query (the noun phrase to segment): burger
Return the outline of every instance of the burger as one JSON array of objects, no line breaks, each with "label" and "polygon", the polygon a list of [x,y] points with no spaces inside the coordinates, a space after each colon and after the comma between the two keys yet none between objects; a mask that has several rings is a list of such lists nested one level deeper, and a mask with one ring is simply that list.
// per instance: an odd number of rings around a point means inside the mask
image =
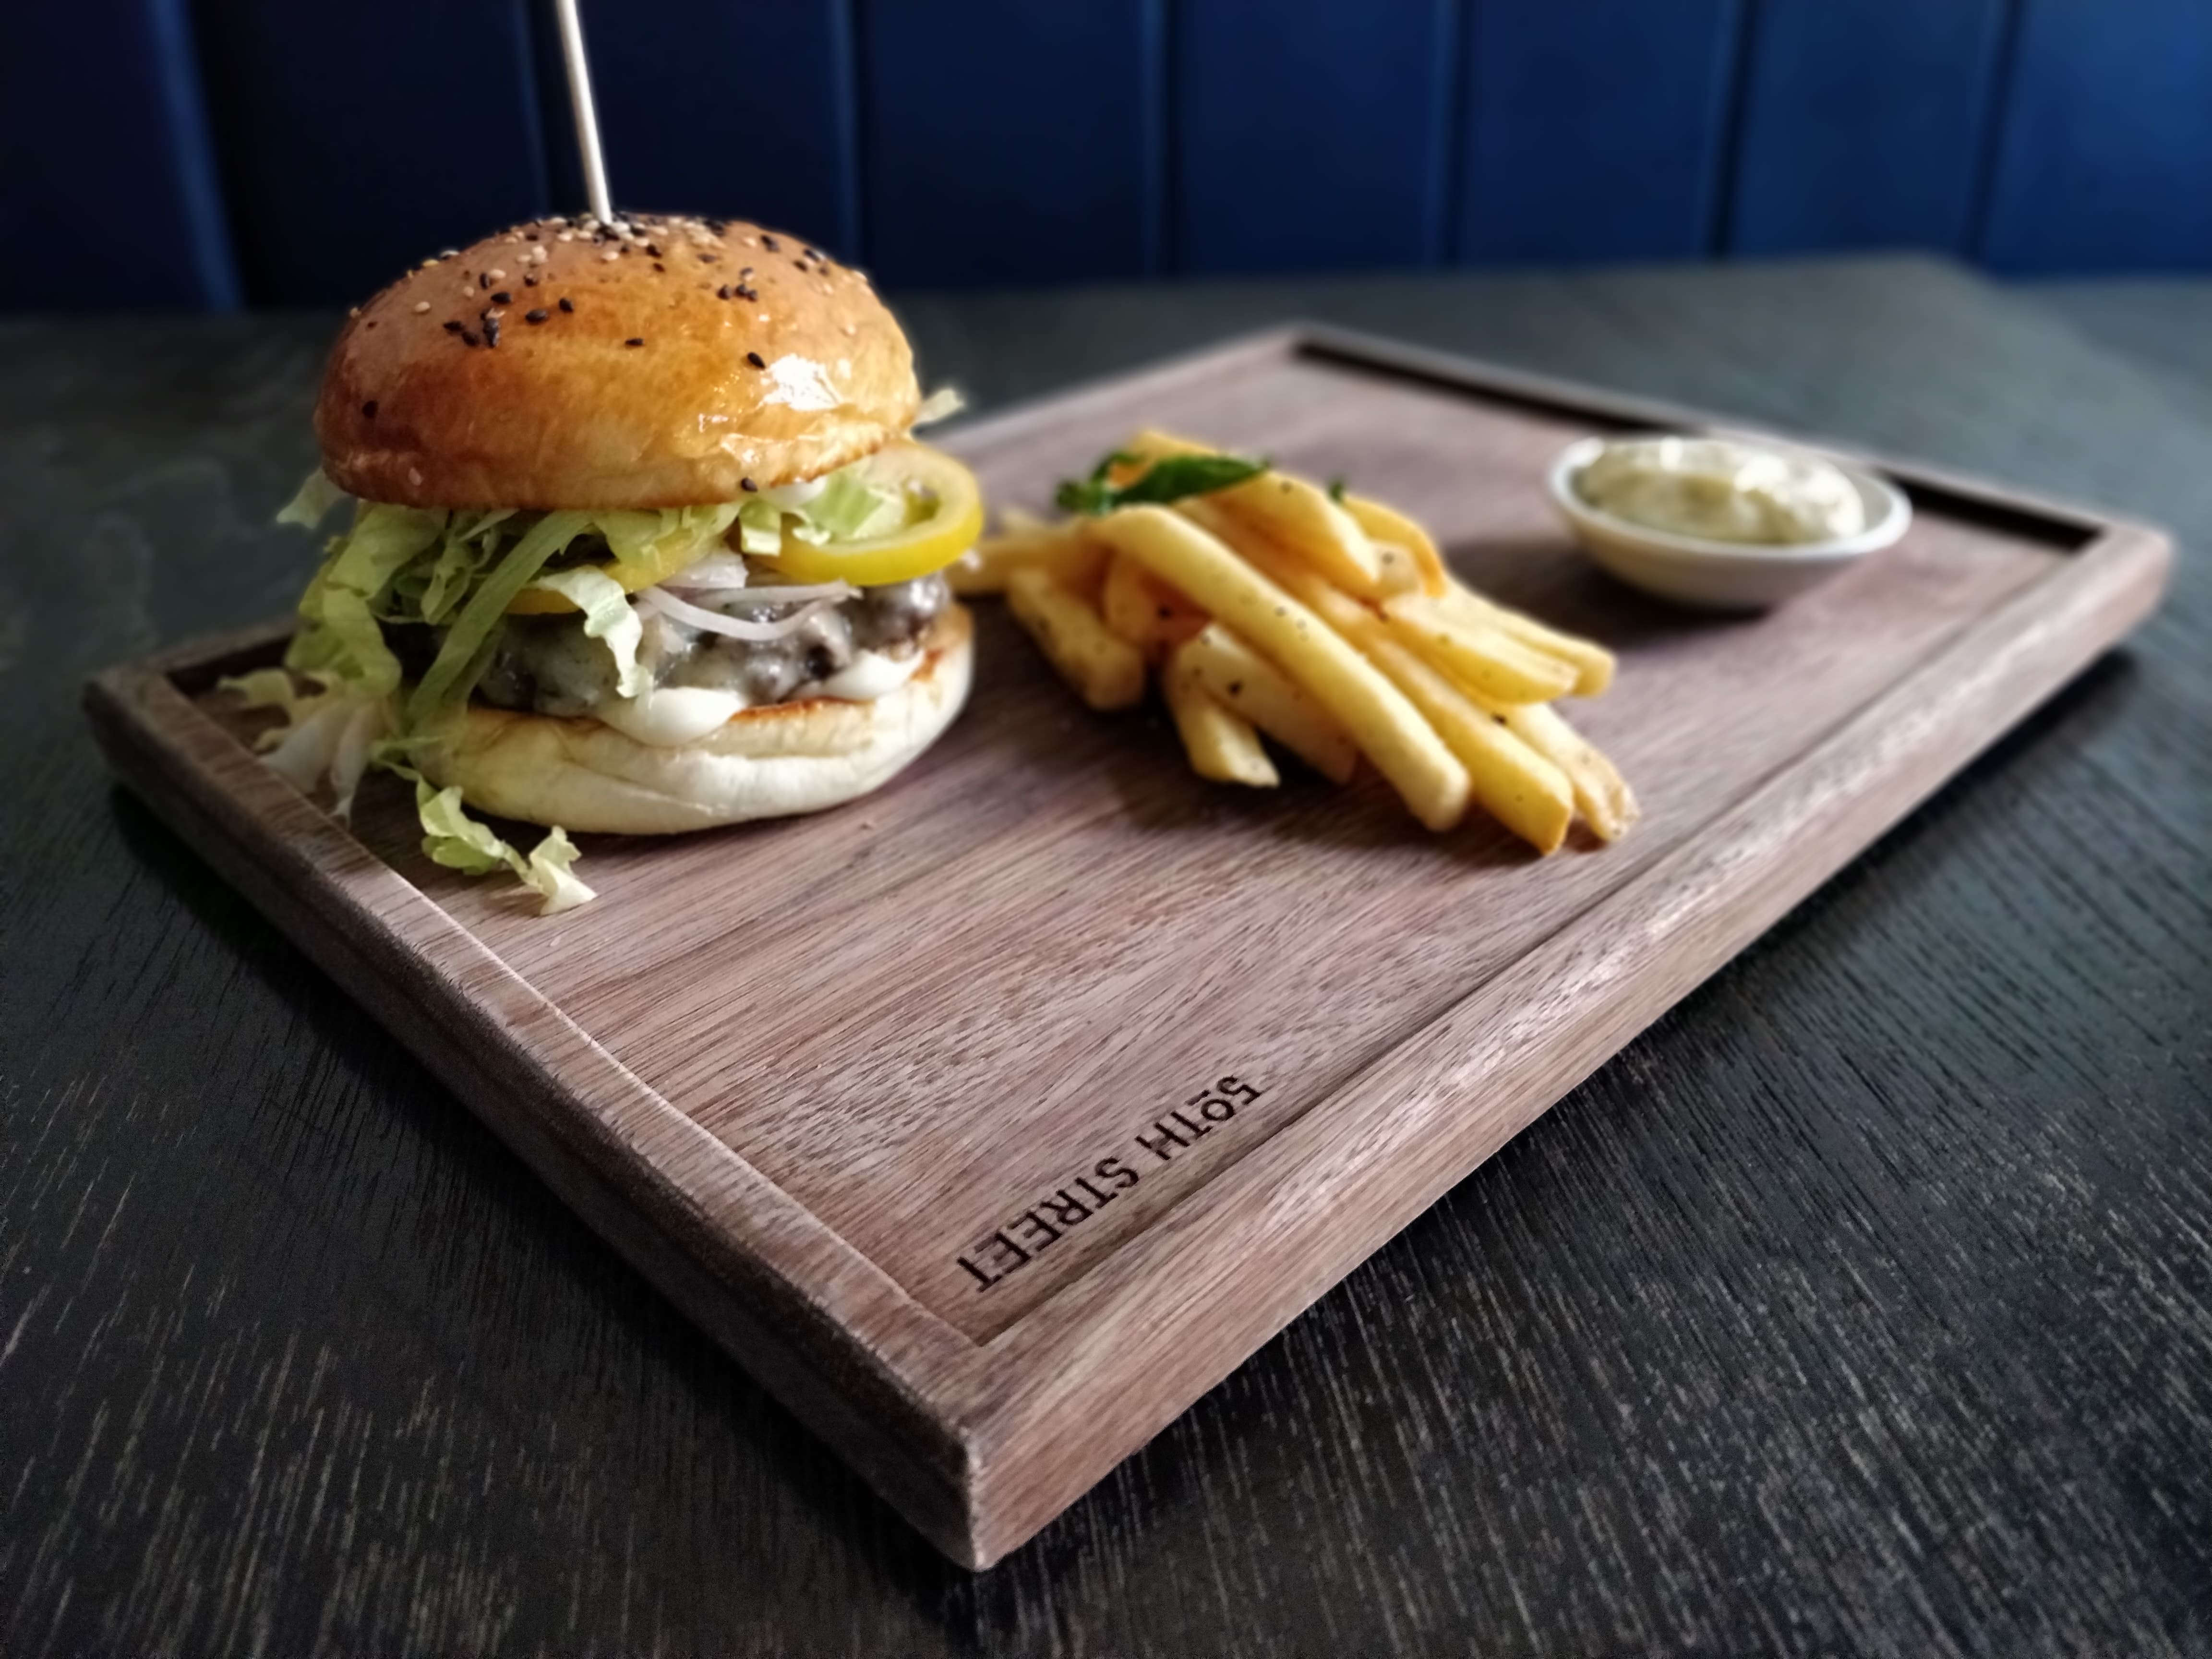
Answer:
[{"label": "burger", "polygon": [[[431,856],[463,870],[515,869],[557,907],[589,895],[569,873],[568,830],[659,835],[829,808],[877,788],[925,750],[958,714],[970,682],[971,625],[939,573],[974,544],[983,516],[973,475],[910,434],[943,400],[921,400],[908,343],[865,277],[799,240],[740,221],[640,215],[538,220],[426,261],[352,313],[330,355],[314,416],[322,464],[283,518],[313,526],[349,499],[352,514],[305,593],[284,666],[236,683],[249,702],[285,709],[270,758],[303,787],[328,786],[343,812],[364,770],[379,765],[414,781]],[[552,832],[526,858],[471,812],[549,827]]]}]

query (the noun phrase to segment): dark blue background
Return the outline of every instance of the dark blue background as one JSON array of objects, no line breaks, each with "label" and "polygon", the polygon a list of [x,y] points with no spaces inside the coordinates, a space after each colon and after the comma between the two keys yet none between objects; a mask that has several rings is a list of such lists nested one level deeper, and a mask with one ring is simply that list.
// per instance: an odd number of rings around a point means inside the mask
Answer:
[{"label": "dark blue background", "polygon": [[[1905,247],[1949,252],[2009,274],[2212,268],[2212,0],[586,0],[611,174],[623,204],[748,216],[795,230],[905,288],[1249,272],[1600,261]],[[550,16],[541,0],[12,0],[0,22],[0,139],[20,216],[0,276],[0,306],[19,308],[209,308],[350,302],[427,253],[581,198]]]}]

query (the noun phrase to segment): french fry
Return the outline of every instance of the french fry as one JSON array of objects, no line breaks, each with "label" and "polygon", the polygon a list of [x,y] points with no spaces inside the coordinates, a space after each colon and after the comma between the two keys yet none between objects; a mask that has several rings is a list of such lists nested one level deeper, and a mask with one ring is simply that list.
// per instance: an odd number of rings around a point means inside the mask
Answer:
[{"label": "french fry", "polygon": [[1348,642],[1207,530],[1163,507],[1144,506],[1119,510],[1097,522],[1097,533],[1246,639],[1333,714],[1402,797],[1417,818],[1433,830],[1449,829],[1462,817],[1471,791],[1468,771],[1409,701]]},{"label": "french fry", "polygon": [[1419,655],[1474,692],[1497,702],[1519,703],[1543,702],[1569,692],[1578,681],[1576,665],[1527,645],[1493,624],[1462,615],[1423,595],[1401,595],[1386,600],[1382,610],[1395,635]]},{"label": "french fry", "polygon": [[1110,632],[1097,611],[1079,593],[1060,583],[1048,569],[1025,564],[1009,573],[1006,592],[1010,609],[1060,672],[1090,707],[1103,712],[1134,706],[1144,699],[1146,663],[1141,651]]},{"label": "french fry", "polygon": [[1273,547],[1247,544],[1246,555],[1265,572],[1277,579],[1362,652],[1419,711],[1467,769],[1474,800],[1507,828],[1547,855],[1559,848],[1572,819],[1575,800],[1571,782],[1559,765],[1509,730],[1495,714],[1483,708],[1394,636],[1387,624],[1369,607],[1336,590]]},{"label": "french fry", "polygon": [[[1319,486],[1273,469],[1243,483],[1212,493],[1212,499],[1236,518],[1264,531],[1316,566],[1340,586],[1362,596],[1374,596],[1382,591],[1382,562],[1361,526]],[[1127,446],[1128,452],[1147,459],[1216,453],[1207,446],[1150,429],[1139,433]]]},{"label": "french fry", "polygon": [[1186,642],[1170,653],[1162,678],[1162,690],[1194,769],[1203,778],[1257,787],[1279,787],[1279,776],[1261,745],[1253,724],[1215,699],[1182,658],[1190,647]]},{"label": "french fry", "polygon": [[1108,562],[1101,595],[1101,611],[1109,629],[1156,659],[1173,647],[1194,636],[1206,625],[1206,618],[1180,595],[1152,578],[1144,567],[1124,556],[1114,555]]},{"label": "french fry", "polygon": [[1608,843],[1624,835],[1641,815],[1632,792],[1610,761],[1549,705],[1518,705],[1495,710],[1507,728],[1559,767],[1569,780],[1576,805],[1595,835]]},{"label": "french fry", "polygon": [[1105,562],[1106,550],[1081,524],[1024,525],[983,539],[945,571],[953,592],[964,597],[1005,592],[1012,571],[1028,567],[1043,569],[1055,575],[1064,585],[1079,587],[1098,578]]},{"label": "french fry", "polygon": [[1176,648],[1170,660],[1170,672],[1179,670],[1194,678],[1214,699],[1300,757],[1316,771],[1340,785],[1348,782],[1356,770],[1358,750],[1349,735],[1302,690],[1243,641],[1216,622]]},{"label": "french fry", "polygon": [[1452,615],[1487,623],[1533,648],[1571,664],[1577,672],[1572,695],[1587,697],[1601,694],[1612,682],[1615,664],[1613,654],[1593,641],[1553,629],[1528,616],[1498,603],[1454,581],[1442,599],[1442,608]]},{"label": "french fry", "polygon": [[1433,539],[1419,524],[1393,507],[1347,491],[1340,498],[1342,507],[1381,550],[1384,545],[1405,550],[1419,574],[1420,590],[1432,597],[1443,597],[1451,587],[1449,574]]}]

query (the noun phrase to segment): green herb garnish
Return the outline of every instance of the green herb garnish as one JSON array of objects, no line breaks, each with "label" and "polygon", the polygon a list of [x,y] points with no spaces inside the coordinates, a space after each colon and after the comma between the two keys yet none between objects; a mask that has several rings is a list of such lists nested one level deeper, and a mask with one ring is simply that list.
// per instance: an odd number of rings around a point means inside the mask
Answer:
[{"label": "green herb garnish", "polygon": [[1241,484],[1269,469],[1269,461],[1220,454],[1180,455],[1155,459],[1140,476],[1121,486],[1110,483],[1109,476],[1115,467],[1140,465],[1143,457],[1117,451],[1105,457],[1085,479],[1063,481],[1054,498],[1062,510],[1089,516],[1102,516],[1124,506],[1161,504]]},{"label": "green herb garnish", "polygon": [[1333,501],[1340,505],[1345,502],[1347,492],[1346,481],[1340,476],[1330,480],[1327,487],[1328,496]]}]

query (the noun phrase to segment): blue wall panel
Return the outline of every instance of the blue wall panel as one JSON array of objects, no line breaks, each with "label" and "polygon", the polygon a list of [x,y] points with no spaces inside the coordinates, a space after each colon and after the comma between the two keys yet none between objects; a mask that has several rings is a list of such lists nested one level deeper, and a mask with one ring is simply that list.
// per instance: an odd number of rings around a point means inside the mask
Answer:
[{"label": "blue wall panel", "polygon": [[1755,254],[1850,248],[1917,247],[1968,252],[2006,33],[2006,0],[1758,0],[1746,64],[1728,245],[1732,252]]},{"label": "blue wall panel", "polygon": [[2025,0],[1982,254],[1994,267],[2008,271],[2198,269],[2212,266],[2212,0]]},{"label": "blue wall panel", "polygon": [[1456,255],[1465,264],[1504,264],[1696,257],[1713,251],[1729,99],[1741,25],[1740,0],[1469,0]]},{"label": "blue wall panel", "polygon": [[1356,6],[1329,0],[1185,0],[1175,9],[1172,40],[1173,264],[1184,271],[1331,270],[1435,263],[1441,256],[1455,89],[1459,6],[1454,0],[1366,0]]},{"label": "blue wall panel", "polygon": [[412,262],[544,210],[544,150],[523,0],[386,0],[346,4],[298,0],[198,0],[199,42],[237,254],[248,301],[258,305],[351,303],[397,276]]},{"label": "blue wall panel", "polygon": [[933,287],[1131,276],[1153,268],[1158,238],[1158,0],[860,0],[858,14],[865,261],[885,284]]},{"label": "blue wall panel", "polygon": [[[623,208],[745,217],[794,233],[840,257],[852,257],[859,240],[848,0],[605,0],[582,8],[603,146],[615,202]],[[556,211],[580,209],[585,204],[564,72],[550,6],[538,12],[538,67]]]},{"label": "blue wall panel", "polygon": [[11,0],[0,7],[0,150],[10,169],[10,216],[42,232],[0,264],[0,308],[228,308],[237,304],[237,289],[183,0],[70,0],[68,4]]}]

